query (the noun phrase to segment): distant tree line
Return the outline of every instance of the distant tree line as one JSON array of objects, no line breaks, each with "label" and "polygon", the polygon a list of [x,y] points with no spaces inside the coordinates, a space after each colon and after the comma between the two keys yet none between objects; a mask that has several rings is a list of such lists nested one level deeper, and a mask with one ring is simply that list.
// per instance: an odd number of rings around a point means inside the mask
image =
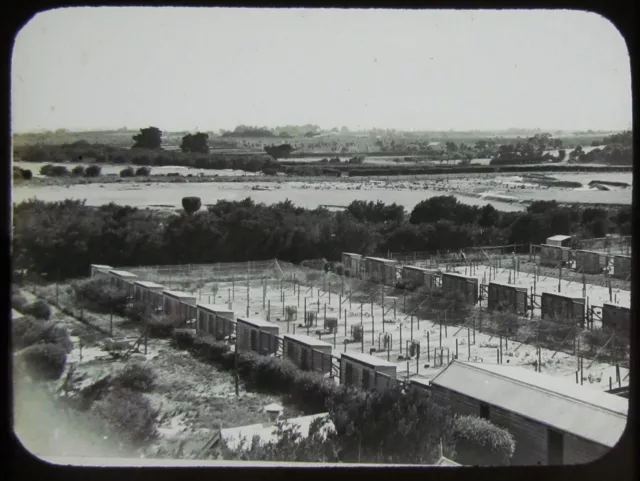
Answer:
[{"label": "distant tree line", "polygon": [[610,232],[631,235],[632,207],[612,210],[592,208],[581,209],[560,207],[555,201],[541,201],[531,204],[526,212],[501,212],[489,205],[482,207],[461,204],[453,196],[441,196],[421,201],[408,215],[396,204],[354,201],[346,211],[334,213],[322,208],[311,210],[298,207],[287,201],[267,206],[248,199],[238,202],[220,201],[201,210],[199,198],[186,201],[188,213],[174,214],[113,204],[90,208],[82,202],[69,200],[53,203],[31,200],[15,205],[13,220],[13,269],[30,271],[53,280],[87,275],[91,263],[115,266],[231,262],[277,258],[294,263],[321,257],[334,261],[340,260],[342,252],[356,252],[368,255],[390,252],[452,250],[475,246],[539,243],[554,234],[576,234],[583,237],[601,237]]}]

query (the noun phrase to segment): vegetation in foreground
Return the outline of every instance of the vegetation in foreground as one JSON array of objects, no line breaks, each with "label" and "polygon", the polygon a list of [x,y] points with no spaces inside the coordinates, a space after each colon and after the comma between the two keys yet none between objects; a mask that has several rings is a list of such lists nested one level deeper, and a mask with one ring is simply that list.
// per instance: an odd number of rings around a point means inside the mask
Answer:
[{"label": "vegetation in foreground", "polygon": [[85,206],[83,202],[70,200],[54,203],[31,200],[15,205],[13,221],[13,261],[16,280],[24,273],[51,281],[87,276],[90,264],[105,264],[114,266],[180,264],[199,264],[272,259],[276,258],[295,263],[320,257],[339,262],[342,252],[357,252],[367,255],[399,252],[456,250],[475,246],[542,243],[551,235],[571,234],[581,238],[603,237],[608,233],[631,234],[632,218],[631,207],[613,209],[560,207],[555,201],[533,202],[525,212],[500,212],[490,205],[480,207],[461,204],[452,195],[429,198],[420,203],[408,214],[396,204],[353,201],[345,212],[333,213],[321,208],[310,210],[298,207],[287,201],[267,206],[248,199],[238,202],[220,201],[204,210],[196,209],[198,201],[188,200],[189,213],[168,214],[152,210],[112,204],[96,207]]}]

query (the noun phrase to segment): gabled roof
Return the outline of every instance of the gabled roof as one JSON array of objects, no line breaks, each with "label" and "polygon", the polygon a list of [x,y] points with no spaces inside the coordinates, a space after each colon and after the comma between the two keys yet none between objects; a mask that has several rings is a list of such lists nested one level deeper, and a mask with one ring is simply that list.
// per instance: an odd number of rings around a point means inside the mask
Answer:
[{"label": "gabled roof", "polygon": [[494,285],[502,287],[506,287],[513,288],[519,290],[523,290],[528,293],[528,290],[526,286],[522,285],[510,284],[506,282],[499,282],[493,280],[489,282],[489,286]]},{"label": "gabled roof", "polygon": [[552,292],[548,292],[546,291],[541,293],[542,296],[549,296],[560,297],[568,299],[572,299],[572,300],[585,302],[585,298],[578,296],[574,296],[564,293]]},{"label": "gabled roof", "polygon": [[431,380],[431,386],[447,389],[511,412],[546,425],[602,445],[613,447],[620,438],[627,424],[628,400],[586,386],[575,384],[568,380],[554,377],[519,367],[469,362],[455,360]]},{"label": "gabled roof", "polygon": [[573,238],[571,237],[573,236],[565,235],[555,235],[548,238],[547,237],[547,241],[562,241]]},{"label": "gabled roof", "polygon": [[371,260],[379,262],[381,262],[389,264],[394,264],[398,263],[398,261],[391,259],[382,258],[378,257],[368,257],[364,258],[367,260]]}]

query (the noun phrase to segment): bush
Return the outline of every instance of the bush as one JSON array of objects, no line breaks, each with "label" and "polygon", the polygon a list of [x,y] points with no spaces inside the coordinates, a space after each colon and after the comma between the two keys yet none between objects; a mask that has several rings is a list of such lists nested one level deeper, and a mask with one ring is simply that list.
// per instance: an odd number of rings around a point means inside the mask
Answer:
[{"label": "bush", "polygon": [[119,315],[124,315],[128,302],[126,292],[111,286],[109,279],[103,278],[93,278],[74,283],[72,287],[76,301],[86,308],[98,313],[113,313]]},{"label": "bush", "polygon": [[60,177],[69,175],[68,169],[64,166],[50,164],[46,164],[40,168],[40,174],[45,176],[54,177]]},{"label": "bush", "polygon": [[88,177],[99,177],[101,173],[101,167],[98,165],[89,165],[85,170],[85,176]]},{"label": "bush", "polygon": [[135,176],[142,176],[146,177],[150,175],[151,171],[149,167],[143,166],[136,169],[135,174]]},{"label": "bush", "polygon": [[191,329],[174,329],[172,339],[172,344],[179,349],[189,349],[194,345],[195,337],[194,331]]},{"label": "bush", "polygon": [[56,380],[61,377],[65,369],[67,353],[61,346],[54,344],[47,343],[45,344],[38,344],[30,346],[24,349],[17,354],[17,361],[25,368],[29,375],[35,379],[43,381]]},{"label": "bush", "polygon": [[23,307],[23,313],[26,315],[30,315],[37,319],[46,320],[50,319],[52,314],[50,306],[45,302],[41,300],[36,300],[36,301]]},{"label": "bush", "polygon": [[515,451],[515,440],[510,432],[497,426],[485,419],[469,415],[455,417],[453,432],[457,455],[456,459],[462,464],[469,465],[508,465]]},{"label": "bush", "polygon": [[128,167],[122,170],[121,170],[119,174],[121,178],[129,177],[133,177],[135,173],[133,168],[132,167]]},{"label": "bush", "polygon": [[184,209],[187,214],[192,214],[198,211],[201,207],[201,199],[198,197],[184,197],[182,200],[182,205]]},{"label": "bush", "polygon": [[11,300],[11,307],[22,313],[24,309],[28,304],[28,301],[22,293],[18,290],[12,289]]},{"label": "bush", "polygon": [[40,343],[44,343],[55,344],[59,346],[66,352],[72,352],[73,344],[65,328],[52,323],[26,316],[12,322],[12,344],[14,350],[21,349]]},{"label": "bush", "polygon": [[85,175],[85,170],[84,166],[80,165],[76,165],[71,171],[72,176],[81,177]]},{"label": "bush", "polygon": [[167,339],[172,337],[174,329],[173,323],[170,319],[162,317],[153,317],[147,322],[147,326],[149,334],[149,337],[161,339]]},{"label": "bush", "polygon": [[146,304],[142,302],[134,302],[125,306],[124,316],[131,321],[138,323],[142,321],[150,314],[150,310]]},{"label": "bush", "polygon": [[20,172],[22,179],[26,180],[30,180],[33,178],[33,174],[31,170],[27,169],[20,169]]},{"label": "bush", "polygon": [[114,384],[123,388],[127,388],[135,391],[148,392],[153,388],[157,376],[150,366],[139,363],[130,363],[114,378]]},{"label": "bush", "polygon": [[159,413],[151,405],[148,399],[138,392],[120,388],[113,388],[103,399],[96,401],[92,407],[93,414],[105,421],[123,436],[135,443],[143,443],[157,438],[156,419]]}]

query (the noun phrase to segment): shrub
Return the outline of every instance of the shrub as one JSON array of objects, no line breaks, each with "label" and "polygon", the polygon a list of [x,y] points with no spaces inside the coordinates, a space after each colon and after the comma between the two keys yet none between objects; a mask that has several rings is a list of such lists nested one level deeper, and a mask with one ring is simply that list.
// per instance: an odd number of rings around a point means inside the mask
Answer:
[{"label": "shrub", "polygon": [[135,172],[135,176],[145,176],[145,177],[149,176],[151,171],[149,167],[143,166],[138,168],[137,168]]},{"label": "shrub", "polygon": [[134,302],[125,306],[124,316],[131,321],[137,323],[142,321],[150,314],[150,310],[146,304],[142,302]]},{"label": "shrub", "polygon": [[456,459],[463,464],[476,465],[508,465],[515,451],[515,440],[510,432],[497,426],[485,419],[469,415],[455,417],[453,429],[453,438],[455,442],[457,455]]},{"label": "shrub", "polygon": [[138,363],[131,363],[126,365],[124,369],[114,378],[114,384],[124,388],[127,388],[135,391],[148,392],[153,388],[156,378],[156,374],[149,365]]},{"label": "shrub", "polygon": [[179,349],[186,349],[191,348],[194,344],[195,337],[193,329],[174,329],[172,339],[172,344]]},{"label": "shrub", "polygon": [[24,314],[33,316],[34,318],[44,320],[49,320],[51,317],[51,309],[49,305],[45,302],[41,300],[36,300],[36,301],[23,307],[23,312]]},{"label": "shrub", "polygon": [[85,170],[84,166],[80,165],[76,165],[71,171],[72,176],[81,177],[85,175]]},{"label": "shrub", "polygon": [[63,348],[56,344],[46,343],[44,344],[38,344],[27,347],[17,354],[17,360],[25,368],[29,375],[35,379],[43,381],[56,380],[62,376],[65,368],[67,354]]},{"label": "shrub", "polygon": [[65,328],[54,324],[30,317],[27,316],[13,321],[12,326],[12,343],[14,349],[22,349],[40,343],[47,343],[59,345],[65,352],[72,352],[73,344]]},{"label": "shrub", "polygon": [[147,323],[148,333],[149,331],[149,337],[163,339],[171,338],[174,330],[173,322],[170,319],[162,317],[152,317]]},{"label": "shrub", "polygon": [[24,308],[28,305],[28,301],[22,293],[18,290],[12,290],[11,301],[11,307],[23,313]]},{"label": "shrub", "polygon": [[119,174],[121,178],[129,177],[133,177],[135,173],[133,168],[132,167],[128,167],[122,170],[121,170]]},{"label": "shrub", "polygon": [[40,168],[40,174],[46,176],[54,177],[58,177],[67,176],[69,173],[68,169],[64,166],[50,164],[46,164]]},{"label": "shrub", "polygon": [[98,165],[89,165],[85,170],[85,176],[88,177],[96,177],[100,176],[101,172],[101,167]]},{"label": "shrub", "polygon": [[201,199],[198,197],[184,197],[182,200],[182,205],[184,209],[187,214],[192,214],[198,211],[201,207]]},{"label": "shrub", "polygon": [[124,314],[128,303],[126,292],[113,287],[108,279],[104,278],[93,278],[74,283],[72,287],[76,301],[88,309],[100,313],[112,313],[121,315]]},{"label": "shrub", "polygon": [[157,438],[156,421],[159,412],[152,407],[148,399],[138,392],[120,388],[114,388],[102,399],[95,402],[92,408],[93,414],[104,420],[122,435],[135,443],[143,443]]}]

